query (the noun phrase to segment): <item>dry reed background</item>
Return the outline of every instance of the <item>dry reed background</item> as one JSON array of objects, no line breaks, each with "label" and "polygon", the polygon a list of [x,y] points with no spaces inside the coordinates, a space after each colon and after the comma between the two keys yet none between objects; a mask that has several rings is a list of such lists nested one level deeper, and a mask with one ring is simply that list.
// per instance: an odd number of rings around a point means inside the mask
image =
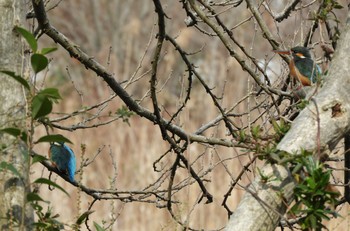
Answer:
[{"label": "dry reed background", "polygon": [[[123,0],[60,1],[48,14],[52,24],[89,54],[110,70],[118,81],[126,81],[137,71],[135,76],[140,79],[128,87],[127,91],[136,98],[142,99],[141,105],[151,109],[151,102],[148,95],[150,74],[150,64],[155,45],[156,23],[156,15],[151,1]],[[142,118],[134,116],[129,120],[130,125],[119,120],[99,128],[79,129],[72,132],[55,130],[71,139],[74,143],[73,149],[77,157],[78,166],[85,158],[93,158],[99,148],[103,148],[92,164],[84,170],[81,181],[88,187],[117,189],[122,191],[133,190],[141,190],[156,180],[159,174],[153,170],[153,163],[170,147],[162,138],[158,127]],[[253,81],[249,76],[227,52],[217,37],[204,35],[193,27],[186,27],[184,20],[186,16],[178,1],[161,1],[168,17],[166,30],[187,52],[195,52],[190,58],[208,85],[214,88],[214,93],[222,98],[220,102],[223,108],[230,108],[246,96],[246,98],[233,109],[235,114],[245,113],[255,106],[267,100],[267,96],[254,97],[253,92],[257,89]],[[214,147],[198,144],[191,144],[185,154],[191,162],[197,160],[195,166],[198,172],[213,168],[206,176],[206,185],[215,198],[212,204],[197,203],[200,196],[198,185],[194,184],[173,196],[185,203],[176,205],[176,214],[191,227],[196,229],[215,230],[223,228],[227,221],[227,212],[221,205],[224,195],[237,175],[254,154],[238,148]],[[61,113],[70,113],[83,107],[96,104],[108,98],[111,92],[104,82],[92,72],[87,70],[60,48],[52,57],[50,68],[44,77],[46,86],[59,87],[63,100],[53,111]],[[159,208],[153,203],[124,203],[120,201],[97,201],[93,208],[94,212],[91,216],[89,222],[95,221],[101,225],[104,220],[108,226],[112,219],[116,219],[110,230],[181,230],[180,226],[173,220],[165,208]],[[271,52],[271,48],[261,34],[249,11],[241,7],[242,10],[228,9],[227,13],[222,13],[221,18],[230,28],[246,19],[250,19],[235,29],[234,34],[241,44],[256,58],[262,61],[271,62],[278,78],[274,83],[277,87],[289,73],[282,61]],[[159,66],[159,99],[164,117],[175,112],[185,93],[186,81],[186,67],[172,46],[166,44]],[[69,224],[75,221],[78,215],[87,209],[93,199],[55,176],[54,180],[70,192],[71,198],[56,190],[50,191],[45,188],[40,189],[44,198],[50,200],[54,212],[60,214],[59,220]],[[208,95],[198,81],[194,80],[191,99],[176,121],[185,130],[194,132],[203,124],[216,118],[219,114]],[[305,35],[304,27],[309,26],[310,21],[306,20],[313,6],[278,25],[264,14],[271,28],[279,27],[275,35],[287,47],[297,45]],[[266,122],[270,114],[260,115],[265,109],[261,107],[244,116],[238,117],[234,122],[244,126],[257,119],[267,132],[270,128]],[[346,230],[348,219],[347,213],[348,205],[344,205],[341,212],[344,217],[333,221],[328,226],[330,230]],[[245,191],[241,187],[236,187],[233,191],[228,203],[233,211]],[[221,124],[205,132],[206,136],[227,137],[225,127]],[[116,97],[108,105],[104,113],[113,112],[124,104]],[[65,126],[75,125],[90,115],[84,114],[64,122]],[[270,1],[276,12],[282,10],[289,1]],[[185,168],[176,175],[176,181],[188,180],[189,172]],[[240,184],[244,186],[255,176],[254,172],[245,174]],[[48,176],[48,172],[38,165],[32,178],[42,175]],[[160,163],[166,167],[174,161],[174,156],[169,155]],[[46,154],[47,146],[37,146],[35,151]],[[47,37],[42,37],[41,44],[54,45]],[[38,137],[45,133],[43,127],[38,127],[37,133]],[[339,17],[341,22],[346,17],[340,12]],[[315,52],[318,58],[321,54],[317,46]],[[83,143],[87,147],[84,153],[81,148]],[[49,5],[53,6],[57,3],[52,1]],[[95,123],[106,119],[101,117]],[[335,179],[342,179],[340,173]],[[268,113],[275,114],[274,108]]]}]

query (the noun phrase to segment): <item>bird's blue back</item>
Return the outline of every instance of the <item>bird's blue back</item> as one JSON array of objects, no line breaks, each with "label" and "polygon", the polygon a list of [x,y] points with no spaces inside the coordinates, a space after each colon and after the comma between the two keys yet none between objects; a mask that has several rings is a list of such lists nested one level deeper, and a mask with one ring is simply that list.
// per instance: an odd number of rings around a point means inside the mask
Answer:
[{"label": "bird's blue back", "polygon": [[318,82],[317,81],[317,76],[321,75],[322,73],[320,66],[314,63],[314,61],[310,58],[303,58],[305,59],[301,59],[295,60],[295,64],[301,74],[310,79],[312,83]]},{"label": "bird's blue back", "polygon": [[58,143],[60,144],[51,144],[50,149],[50,157],[53,163],[57,166],[58,170],[67,174],[71,182],[75,182],[74,178],[76,167],[76,161],[74,153],[68,146],[63,143]]}]

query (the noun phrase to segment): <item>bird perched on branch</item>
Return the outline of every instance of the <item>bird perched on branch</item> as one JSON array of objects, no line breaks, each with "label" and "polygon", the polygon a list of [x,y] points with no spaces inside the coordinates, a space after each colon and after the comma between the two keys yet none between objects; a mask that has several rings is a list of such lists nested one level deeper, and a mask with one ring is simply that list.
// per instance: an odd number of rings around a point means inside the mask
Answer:
[{"label": "bird perched on branch", "polygon": [[281,54],[293,55],[292,56],[292,58],[289,63],[290,75],[304,86],[311,86],[312,84],[317,82],[318,76],[322,74],[321,68],[314,62],[311,56],[309,49],[305,47],[297,46],[298,47],[294,47],[289,51],[282,51],[274,50],[274,52]]},{"label": "bird perched on branch", "polygon": [[69,179],[71,182],[75,182],[74,178],[76,167],[76,161],[74,153],[71,148],[70,148],[62,142],[57,142],[59,143],[52,143],[50,146],[49,152],[49,156],[53,164],[58,170],[67,175]]}]

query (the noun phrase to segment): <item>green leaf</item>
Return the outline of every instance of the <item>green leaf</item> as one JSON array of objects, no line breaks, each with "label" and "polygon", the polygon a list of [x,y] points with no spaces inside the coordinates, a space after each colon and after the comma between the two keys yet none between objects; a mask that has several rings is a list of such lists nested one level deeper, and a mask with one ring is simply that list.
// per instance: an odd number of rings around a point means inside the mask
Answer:
[{"label": "green leaf", "polygon": [[45,95],[39,94],[33,97],[32,106],[32,117],[35,119],[48,115],[52,110],[52,103]]},{"label": "green leaf", "polygon": [[[48,225],[44,222],[35,222],[34,221],[33,226],[37,228],[37,230],[43,230],[47,229]],[[54,231],[58,230],[56,229],[57,230],[52,230]]]},{"label": "green leaf", "polygon": [[8,127],[10,128],[5,128],[0,130],[0,131],[11,135],[16,137],[20,135],[21,131],[20,129],[12,127]]},{"label": "green leaf", "polygon": [[44,156],[37,154],[35,154],[32,158],[32,164],[36,164],[35,163],[47,160],[48,159]]},{"label": "green leaf", "polygon": [[89,215],[93,213],[93,212],[95,212],[90,210],[85,212],[77,219],[76,224],[79,225],[80,225],[87,219]]},{"label": "green leaf", "polygon": [[243,130],[239,130],[239,143],[245,142],[246,140],[246,135],[244,130],[242,129]]},{"label": "green leaf", "polygon": [[[35,213],[40,213],[43,209],[43,208],[40,204],[36,203],[32,203],[31,207],[32,205],[32,208],[37,212]],[[34,227],[36,223],[33,223]]]},{"label": "green leaf", "polygon": [[337,9],[343,9],[343,6],[336,2],[335,3],[334,8]]},{"label": "green leaf", "polygon": [[57,88],[46,88],[37,93],[39,94],[42,95],[43,95],[51,99],[55,100],[62,99]]},{"label": "green leaf", "polygon": [[41,184],[46,184],[50,186],[54,187],[60,190],[66,194],[68,196],[69,196],[68,192],[62,188],[62,187],[48,179],[44,178],[39,178],[35,180],[34,183]]},{"label": "green leaf", "polygon": [[6,133],[15,137],[20,137],[21,140],[25,142],[27,141],[27,136],[26,132],[24,132],[17,128],[13,127],[8,127],[10,128],[5,128],[0,130],[0,132]]},{"label": "green leaf", "polygon": [[251,128],[252,136],[256,139],[258,139],[260,136],[261,129],[260,125],[256,125],[258,126],[254,126]]},{"label": "green leaf", "polygon": [[53,52],[57,50],[57,47],[54,47],[50,48],[44,48],[41,50],[41,54],[44,55],[48,54],[49,53]]},{"label": "green leaf", "polygon": [[30,46],[34,54],[37,50],[37,46],[38,48],[37,42],[33,34],[26,30],[26,29],[19,27],[15,27],[16,31],[20,33],[25,39]]},{"label": "green leaf", "polygon": [[42,201],[48,203],[48,202],[44,200],[36,193],[31,192],[27,194],[27,202],[40,201]]},{"label": "green leaf", "polygon": [[311,228],[315,229],[316,228],[318,223],[315,216],[314,215],[310,215],[309,217],[309,221],[311,226]]},{"label": "green leaf", "polygon": [[270,155],[269,156],[270,158],[278,163],[282,162],[281,161],[281,160],[279,155],[273,152],[268,154]]},{"label": "green leaf", "polygon": [[33,54],[31,57],[31,64],[33,69],[35,73],[38,73],[44,69],[48,66],[48,60],[44,55],[40,54]]},{"label": "green leaf", "polygon": [[123,105],[122,107],[117,109],[116,114],[120,116],[122,118],[123,122],[127,123],[130,127],[129,119],[133,114],[134,116],[134,112],[130,111],[127,107]]},{"label": "green leaf", "polygon": [[273,126],[275,132],[278,133],[280,132],[280,127],[277,122],[274,118],[271,118],[271,122]]},{"label": "green leaf", "polygon": [[30,90],[30,87],[28,83],[25,79],[20,76],[15,74],[14,72],[8,71],[0,71],[0,72],[5,74],[11,77],[22,85],[28,90]]},{"label": "green leaf", "polygon": [[105,229],[95,222],[94,221],[94,225],[96,229],[96,231],[105,231]]},{"label": "green leaf", "polygon": [[21,177],[21,175],[14,166],[10,163],[3,161],[0,164],[0,170],[8,170],[15,174],[16,176]]},{"label": "green leaf", "polygon": [[317,185],[317,184],[314,180],[314,179],[308,177],[307,179],[306,177],[306,181],[307,183],[309,188],[311,189],[315,189]]},{"label": "green leaf", "polygon": [[47,135],[40,138],[39,139],[36,143],[45,142],[62,142],[69,143],[73,144],[72,143],[70,140],[63,136],[59,134],[54,134],[56,135]]}]

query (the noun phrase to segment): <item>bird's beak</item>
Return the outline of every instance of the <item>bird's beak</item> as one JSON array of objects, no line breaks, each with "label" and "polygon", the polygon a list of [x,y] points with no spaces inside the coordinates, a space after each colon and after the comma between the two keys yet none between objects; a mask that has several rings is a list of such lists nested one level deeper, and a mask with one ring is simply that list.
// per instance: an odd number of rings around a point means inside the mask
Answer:
[{"label": "bird's beak", "polygon": [[291,53],[291,51],[275,50],[272,51],[279,54],[281,54],[290,55]]}]

